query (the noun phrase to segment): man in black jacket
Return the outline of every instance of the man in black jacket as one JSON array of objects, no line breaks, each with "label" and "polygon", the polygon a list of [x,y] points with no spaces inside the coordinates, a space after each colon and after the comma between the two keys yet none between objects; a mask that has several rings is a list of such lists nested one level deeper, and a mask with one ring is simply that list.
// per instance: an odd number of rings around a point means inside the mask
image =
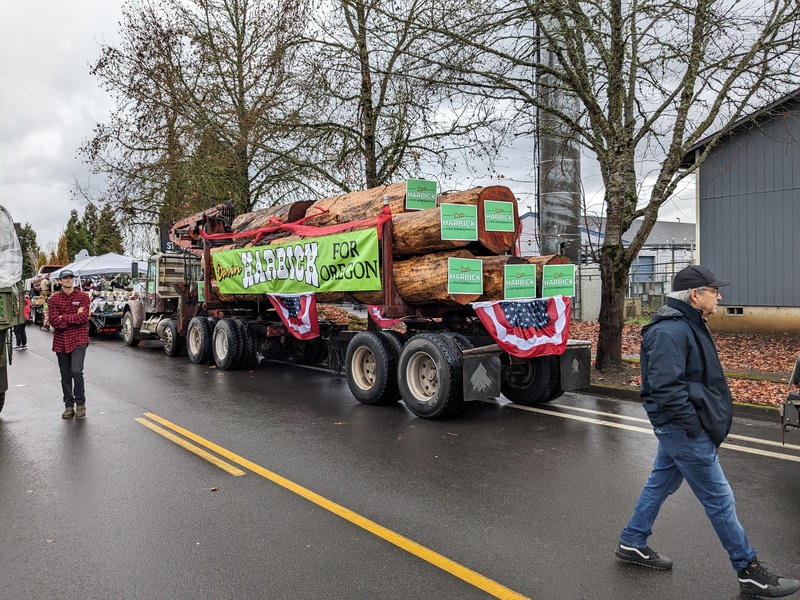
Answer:
[{"label": "man in black jacket", "polygon": [[719,464],[717,450],[729,432],[732,422],[732,399],[713,340],[704,321],[716,311],[721,295],[718,288],[729,285],[729,281],[719,279],[706,267],[694,265],[677,272],[667,303],[643,329],[640,355],[642,376],[641,397],[659,443],[653,469],[637,501],[633,515],[621,534],[616,556],[626,562],[658,569],[671,569],[673,560],[658,554],[646,545],[652,526],[664,501],[686,480],[704,508],[738,575],[741,594],[751,596],[776,597],[791,595],[800,589],[800,581],[776,576],[765,569],[759,562],[736,515],[733,493]]}]

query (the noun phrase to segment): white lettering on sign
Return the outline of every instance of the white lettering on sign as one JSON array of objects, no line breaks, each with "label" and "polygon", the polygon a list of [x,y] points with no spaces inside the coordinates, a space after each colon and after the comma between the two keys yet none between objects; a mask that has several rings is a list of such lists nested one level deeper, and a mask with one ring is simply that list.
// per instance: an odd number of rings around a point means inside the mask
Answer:
[{"label": "white lettering on sign", "polygon": [[266,248],[261,252],[243,252],[241,256],[243,271],[242,285],[245,290],[257,284],[268,281],[293,279],[299,282],[303,281],[310,286],[319,287],[319,277],[316,265],[318,254],[318,242],[314,242],[285,247],[271,248]]}]

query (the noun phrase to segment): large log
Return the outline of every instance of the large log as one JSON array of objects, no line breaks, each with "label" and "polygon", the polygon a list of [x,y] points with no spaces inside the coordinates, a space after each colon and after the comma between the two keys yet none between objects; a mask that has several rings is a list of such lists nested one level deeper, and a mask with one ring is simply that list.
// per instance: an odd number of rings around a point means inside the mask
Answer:
[{"label": "large log", "polygon": [[457,240],[441,240],[441,209],[437,207],[429,209],[398,214],[392,216],[392,256],[415,255],[468,246],[469,241]]},{"label": "large log", "polygon": [[368,219],[380,215],[382,210],[385,196],[388,202],[393,215],[404,211],[406,186],[405,182],[393,184],[321,199],[313,203],[306,211],[307,220],[305,225],[320,226],[336,225],[347,222]]},{"label": "large log", "polygon": [[[395,214],[392,218],[392,252],[395,257],[424,254],[468,246],[472,242],[464,240],[443,240],[441,229],[441,207]],[[479,206],[478,243],[483,247],[484,253],[501,254],[511,251],[516,243],[517,232],[502,232],[486,231],[482,212],[483,200]],[[303,236],[292,235],[279,238],[264,238],[268,243],[275,244],[301,240]],[[478,198],[476,195],[463,195],[458,198],[464,200]],[[355,226],[353,230],[366,228],[364,226]]]},{"label": "large log", "polygon": [[[372,218],[380,215],[384,204],[384,196],[387,199],[392,215],[398,215],[406,212],[405,205],[406,182],[399,183],[345,194],[339,196],[321,199],[308,208],[306,215],[309,219],[304,223],[308,225],[319,226],[332,225]],[[490,199],[505,199],[509,194],[513,199],[513,194],[502,186],[493,186],[489,188],[474,188],[470,190],[440,194],[436,203],[471,204],[478,204],[485,191],[499,188],[507,190],[505,194],[501,191],[490,192]],[[320,210],[326,210],[325,214],[320,214]]]},{"label": "large log", "polygon": [[232,223],[232,230],[236,232],[247,231],[267,227],[270,225],[270,219],[274,219],[282,223],[293,223],[305,217],[307,209],[314,204],[314,201],[299,201],[297,202],[274,206],[237,216]]},{"label": "large log", "polygon": [[448,258],[476,258],[470,251],[462,250],[417,256],[404,260],[395,262],[393,271],[395,284],[398,294],[403,301],[410,305],[447,304],[466,305],[480,297],[476,294],[456,294],[452,295],[448,293]]}]

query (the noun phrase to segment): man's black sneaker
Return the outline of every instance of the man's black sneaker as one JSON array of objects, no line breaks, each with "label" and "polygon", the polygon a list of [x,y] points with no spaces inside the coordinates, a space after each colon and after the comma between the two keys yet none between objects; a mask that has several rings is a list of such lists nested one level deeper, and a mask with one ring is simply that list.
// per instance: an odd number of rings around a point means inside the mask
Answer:
[{"label": "man's black sneaker", "polygon": [[655,551],[648,547],[640,548],[630,546],[620,543],[615,553],[618,558],[626,562],[660,570],[668,570],[672,568],[673,563],[672,559],[664,556],[660,556]]},{"label": "man's black sneaker", "polygon": [[781,577],[771,573],[759,563],[758,558],[754,557],[748,566],[738,572],[740,591],[742,595],[753,597],[781,597],[790,595],[800,590],[800,581]]}]

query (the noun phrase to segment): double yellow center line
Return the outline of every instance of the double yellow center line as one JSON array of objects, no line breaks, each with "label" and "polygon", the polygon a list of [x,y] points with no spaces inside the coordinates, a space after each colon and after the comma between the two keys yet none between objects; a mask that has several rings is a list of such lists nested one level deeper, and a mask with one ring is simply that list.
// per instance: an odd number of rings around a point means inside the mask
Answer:
[{"label": "double yellow center line", "polygon": [[384,540],[468,583],[494,597],[504,600],[528,600],[526,597],[450,559],[378,524],[289,480],[152,413],[143,413],[146,417],[183,436],[182,438],[143,418],[137,418],[136,421],[235,476],[245,475],[245,472],[187,441],[188,439],[212,451],[233,463],[267,479]]}]

